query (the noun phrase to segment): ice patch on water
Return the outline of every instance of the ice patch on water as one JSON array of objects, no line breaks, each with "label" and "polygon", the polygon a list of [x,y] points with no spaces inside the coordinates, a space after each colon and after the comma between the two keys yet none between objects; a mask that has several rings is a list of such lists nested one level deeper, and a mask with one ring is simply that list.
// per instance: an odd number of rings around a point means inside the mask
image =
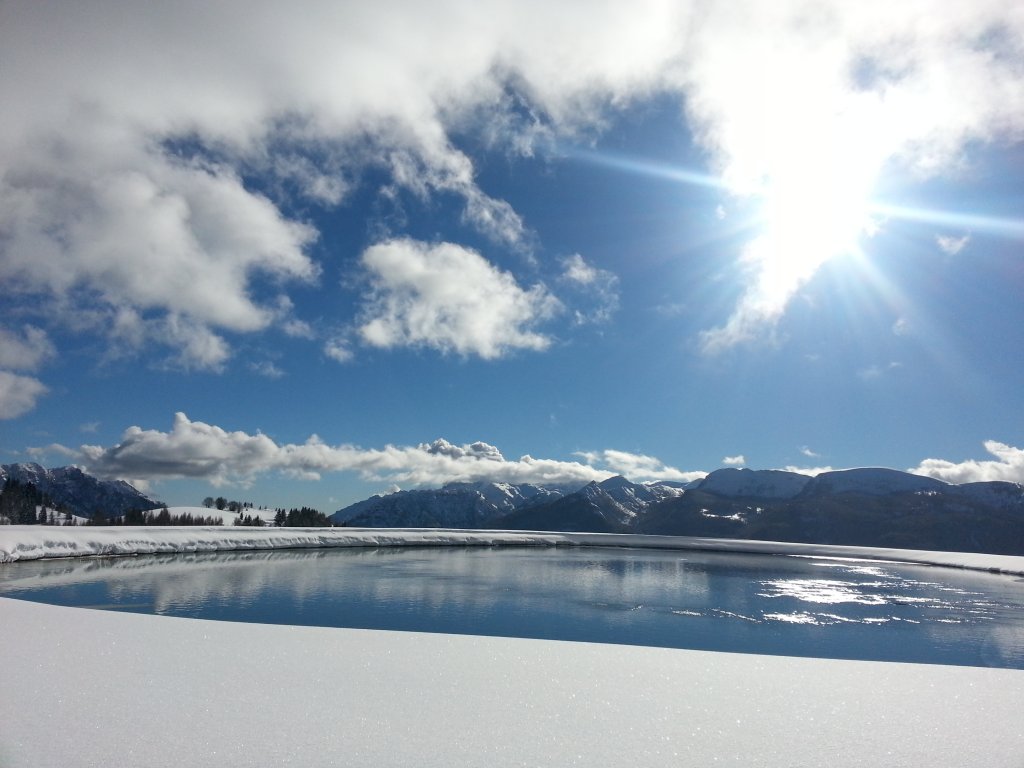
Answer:
[{"label": "ice patch on water", "polygon": [[796,612],[791,614],[777,613],[764,614],[764,619],[771,621],[776,621],[793,624],[820,625],[823,623],[814,615],[806,612]]}]

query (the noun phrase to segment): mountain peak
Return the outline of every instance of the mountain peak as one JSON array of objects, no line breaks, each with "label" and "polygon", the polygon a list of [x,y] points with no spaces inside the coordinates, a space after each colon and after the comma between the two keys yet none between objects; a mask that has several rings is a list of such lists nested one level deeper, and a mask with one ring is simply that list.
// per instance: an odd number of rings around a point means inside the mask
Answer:
[{"label": "mountain peak", "polygon": [[929,477],[887,468],[867,467],[826,472],[820,474],[808,482],[804,490],[805,495],[856,493],[871,495],[886,495],[896,493],[909,493],[944,490],[950,486],[945,482]]},{"label": "mountain peak", "polygon": [[811,478],[807,475],[781,470],[753,470],[745,468],[724,468],[712,472],[697,485],[698,490],[726,497],[757,497],[777,499],[793,498],[802,491]]},{"label": "mountain peak", "polygon": [[142,493],[126,482],[121,480],[111,481],[101,480],[74,466],[68,466],[46,469],[35,462],[0,465],[0,481],[5,482],[9,478],[25,483],[31,483],[56,504],[82,517],[91,517],[98,513],[111,517],[119,516],[132,509],[148,510],[158,507],[159,503]]}]

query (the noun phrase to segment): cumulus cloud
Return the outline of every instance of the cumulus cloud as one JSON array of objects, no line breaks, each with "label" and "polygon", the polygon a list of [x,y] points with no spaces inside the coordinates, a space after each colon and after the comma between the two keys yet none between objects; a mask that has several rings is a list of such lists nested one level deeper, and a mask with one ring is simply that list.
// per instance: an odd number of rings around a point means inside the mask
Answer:
[{"label": "cumulus cloud", "polygon": [[590,465],[598,465],[617,475],[622,475],[635,482],[663,481],[690,482],[704,477],[708,474],[703,471],[683,471],[665,464],[655,457],[610,449],[600,451],[588,452],[580,452],[576,453]]},{"label": "cumulus cloud", "polygon": [[497,481],[515,483],[556,484],[584,484],[622,473],[634,481],[657,480],[689,481],[705,476],[705,472],[682,472],[648,456],[612,450],[581,454],[583,462],[536,458],[526,455],[516,459],[506,459],[497,447],[482,441],[461,445],[442,439],[413,446],[386,446],[381,449],[368,449],[349,444],[329,445],[315,435],[300,444],[280,443],[259,432],[228,431],[214,425],[190,420],[184,413],[177,413],[170,431],[146,430],[136,426],[128,428],[115,446],[84,445],[72,453],[93,473],[101,477],[124,478],[149,482],[175,478],[203,479],[217,485],[235,483],[246,484],[262,474],[277,472],[308,481],[330,472],[354,472],[366,480],[416,486],[436,486],[449,482]]},{"label": "cumulus cloud", "polygon": [[330,359],[340,363],[345,363],[350,361],[354,358],[354,354],[350,347],[347,339],[343,337],[337,337],[328,340],[324,345],[323,350],[324,354]]},{"label": "cumulus cloud", "polygon": [[177,413],[170,432],[132,427],[126,430],[118,444],[110,447],[85,445],[77,452],[90,471],[102,477],[132,478],[150,481],[173,478],[197,478],[217,484],[249,482],[259,475],[277,471],[303,479],[315,479],[325,472],[355,472],[367,480],[415,485],[437,485],[452,481],[492,481],[547,483],[581,483],[608,478],[613,473],[584,464],[524,456],[516,460],[507,460],[496,447],[480,442],[458,446],[442,439],[415,446],[387,446],[382,449],[366,449],[351,445],[330,446],[315,435],[302,444],[280,444],[262,433],[251,434],[190,420],[184,413]]},{"label": "cumulus cloud", "polygon": [[27,324],[20,331],[12,331],[0,325],[0,368],[25,371],[37,371],[44,362],[54,356],[55,348],[44,330]]},{"label": "cumulus cloud", "polygon": [[363,342],[376,347],[429,347],[440,351],[495,359],[515,349],[544,350],[551,344],[550,338],[532,329],[540,322],[551,317],[561,306],[541,283],[524,290],[510,273],[500,271],[475,251],[450,243],[429,244],[402,238],[375,245],[363,252],[362,264],[368,274],[372,290],[358,332]]},{"label": "cumulus cloud", "polygon": [[15,374],[7,371],[0,371],[0,419],[11,419],[16,418],[34,409],[38,400],[48,392],[48,388],[40,381],[34,377]]},{"label": "cumulus cloud", "polygon": [[722,459],[723,465],[728,466],[742,466],[746,464],[745,456],[741,455],[737,455],[735,456],[727,456]]},{"label": "cumulus cloud", "polygon": [[[440,194],[461,201],[463,222],[506,247],[528,247],[530,230],[514,207],[482,189],[473,160],[452,140],[455,135],[478,137],[528,156],[539,138],[575,137],[600,128],[608,113],[658,93],[677,96],[717,172],[741,195],[786,171],[812,196],[835,196],[821,176],[837,158],[848,158],[864,185],[889,160],[932,174],[954,165],[966,145],[1020,135],[1024,121],[1024,15],[1012,0],[945,3],[938,13],[930,0],[897,3],[788,0],[715,3],[642,0],[630,4],[527,0],[345,3],[311,0],[289,5],[262,2],[58,3],[10,0],[0,29],[0,92],[0,275],[6,290],[58,297],[71,307],[104,308],[109,319],[125,309],[207,328],[221,343],[183,352],[183,360],[216,369],[230,353],[224,333],[251,333],[284,321],[273,293],[317,277],[309,246],[317,234],[271,194],[291,186],[316,205],[341,205],[368,169],[386,175],[385,186],[422,198]],[[751,287],[732,318],[706,341],[726,346],[774,322],[819,262],[812,257],[781,273],[767,266],[783,251],[751,247]],[[798,225],[829,228],[794,205]],[[183,338],[164,334],[158,341],[181,345]],[[246,176],[262,176],[259,191]]]},{"label": "cumulus cloud", "polygon": [[811,458],[819,458],[820,454],[814,451],[808,446],[800,446],[799,451],[805,456]]},{"label": "cumulus cloud", "polygon": [[[0,274],[7,289],[60,297],[68,307],[108,307],[108,319],[124,308],[235,333],[259,331],[280,318],[264,288],[317,277],[307,250],[316,233],[244,179],[256,173],[270,195],[291,187],[318,205],[340,205],[367,170],[384,172],[387,186],[425,199],[438,193],[462,199],[464,224],[509,247],[529,247],[531,234],[511,204],[488,195],[477,183],[474,162],[450,140],[453,131],[474,132],[529,155],[534,138],[599,123],[610,98],[626,103],[634,92],[647,93],[674,57],[683,13],[671,4],[651,0],[638,6],[595,9],[584,3],[494,2],[478,9],[459,2],[424,4],[395,0],[367,5],[308,0],[287,9],[269,3],[184,1],[167,7],[116,2],[84,9],[17,0],[6,5],[0,39],[0,99],[7,107],[0,131]],[[229,352],[222,336],[220,349],[184,350],[183,360],[215,369]],[[173,345],[183,340],[165,334],[157,340]]]},{"label": "cumulus cloud", "polygon": [[278,379],[286,376],[285,371],[278,367],[273,361],[266,360],[250,363],[249,368],[255,373],[266,378],[274,379]]},{"label": "cumulus cloud", "polygon": [[609,321],[619,305],[618,277],[610,271],[598,268],[589,263],[580,254],[574,254],[562,260],[563,272],[561,278],[562,283],[575,292],[579,298],[581,306],[573,311],[577,325],[591,322],[600,323]]},{"label": "cumulus cloud", "polygon": [[923,460],[918,466],[907,470],[912,473],[929,476],[953,484],[987,481],[1002,481],[1018,483],[1024,483],[1024,450],[994,440],[984,441],[984,449],[995,458],[987,460],[968,460],[957,462],[933,458]]}]

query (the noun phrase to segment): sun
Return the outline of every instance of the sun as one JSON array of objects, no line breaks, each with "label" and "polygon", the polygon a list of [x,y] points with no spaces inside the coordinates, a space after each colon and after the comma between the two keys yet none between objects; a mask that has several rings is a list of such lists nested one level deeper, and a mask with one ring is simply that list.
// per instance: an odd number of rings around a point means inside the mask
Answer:
[{"label": "sun", "polygon": [[858,251],[864,238],[872,232],[871,198],[885,150],[875,145],[869,132],[857,132],[837,118],[831,125],[799,130],[768,148],[767,166],[771,169],[755,188],[753,194],[758,202],[758,234],[748,245],[743,257],[757,273],[747,298],[750,309],[767,317],[779,316],[792,295],[828,260]]}]

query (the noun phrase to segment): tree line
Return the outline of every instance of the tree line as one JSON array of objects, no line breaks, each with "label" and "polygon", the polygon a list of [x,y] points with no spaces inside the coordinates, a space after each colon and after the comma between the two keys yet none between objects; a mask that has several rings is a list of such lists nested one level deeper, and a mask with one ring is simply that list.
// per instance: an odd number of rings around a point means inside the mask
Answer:
[{"label": "tree line", "polygon": [[[307,507],[286,510],[280,508],[276,509],[273,522],[273,527],[328,527],[332,525],[327,516],[315,509]],[[259,515],[239,515],[233,523],[237,526],[251,526],[260,527],[266,524]]]},{"label": "tree line", "polygon": [[[0,493],[0,523],[19,525],[77,525],[73,515],[66,506],[57,504],[46,494],[41,492],[32,482],[23,482],[8,476]],[[114,525],[135,526],[202,526],[223,525],[220,516],[210,517],[188,513],[173,515],[165,503],[161,508],[151,510],[131,509],[122,515],[108,517],[104,510],[97,510],[83,525],[102,526]]]},{"label": "tree line", "polygon": [[59,507],[47,495],[43,493],[31,482],[25,483],[8,476],[0,493],[0,519],[16,525],[49,524],[57,525],[72,524],[71,511]]}]

